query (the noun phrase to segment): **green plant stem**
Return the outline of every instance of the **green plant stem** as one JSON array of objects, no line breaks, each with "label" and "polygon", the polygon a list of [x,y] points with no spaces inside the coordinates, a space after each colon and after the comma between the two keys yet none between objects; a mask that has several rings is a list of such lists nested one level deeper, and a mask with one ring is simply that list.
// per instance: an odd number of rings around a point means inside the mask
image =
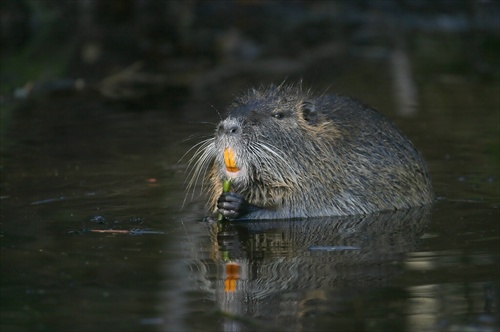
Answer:
[{"label": "green plant stem", "polygon": [[[225,179],[223,182],[223,193],[226,193],[230,191],[231,184],[231,180],[229,179]],[[224,220],[224,216],[220,213],[219,212],[217,221],[222,221]]]}]

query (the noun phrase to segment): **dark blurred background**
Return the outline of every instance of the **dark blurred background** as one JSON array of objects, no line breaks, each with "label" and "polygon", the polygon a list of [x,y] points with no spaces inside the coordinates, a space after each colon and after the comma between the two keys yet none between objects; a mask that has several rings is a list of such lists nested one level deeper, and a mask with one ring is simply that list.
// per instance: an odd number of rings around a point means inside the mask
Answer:
[{"label": "dark blurred background", "polygon": [[343,61],[338,65],[329,60],[336,56],[388,59],[398,50],[409,55],[417,81],[419,75],[444,74],[448,80],[499,80],[499,2],[486,0],[420,0],[376,1],[369,0],[333,1],[298,0],[288,1],[235,0],[231,1],[97,0],[0,0],[1,37],[1,101],[3,105],[13,100],[22,100],[36,95],[91,90],[109,99],[132,103],[133,107],[149,107],[151,103],[180,102],[187,98],[203,98],[219,89],[238,89],[265,81],[302,78],[311,82],[326,72],[343,73],[350,69]]}]

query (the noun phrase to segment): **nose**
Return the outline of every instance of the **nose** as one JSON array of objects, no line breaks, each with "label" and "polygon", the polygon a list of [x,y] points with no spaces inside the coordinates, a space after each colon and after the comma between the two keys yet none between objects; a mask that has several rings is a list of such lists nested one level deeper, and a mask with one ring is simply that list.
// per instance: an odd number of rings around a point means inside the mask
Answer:
[{"label": "nose", "polygon": [[240,133],[241,131],[241,127],[239,123],[235,119],[229,118],[227,119],[226,119],[221,122],[220,123],[218,127],[218,132],[219,134],[232,135],[236,135]]}]

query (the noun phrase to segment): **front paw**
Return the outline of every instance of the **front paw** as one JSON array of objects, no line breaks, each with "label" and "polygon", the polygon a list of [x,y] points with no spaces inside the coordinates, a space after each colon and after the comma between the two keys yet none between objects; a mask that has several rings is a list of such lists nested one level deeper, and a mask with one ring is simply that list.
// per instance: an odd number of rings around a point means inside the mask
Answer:
[{"label": "front paw", "polygon": [[222,193],[217,202],[218,212],[226,218],[231,220],[240,218],[247,212],[246,207],[248,204],[242,196],[233,192],[229,192],[227,193]]}]

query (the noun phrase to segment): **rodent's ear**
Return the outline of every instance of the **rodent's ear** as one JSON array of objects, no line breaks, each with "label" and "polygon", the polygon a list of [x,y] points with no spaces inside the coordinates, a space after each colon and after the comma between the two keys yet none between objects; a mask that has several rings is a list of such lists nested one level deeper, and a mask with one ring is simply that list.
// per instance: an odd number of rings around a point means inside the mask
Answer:
[{"label": "rodent's ear", "polygon": [[301,107],[302,115],[305,121],[310,125],[315,125],[317,122],[318,115],[316,109],[314,105],[311,101],[306,101],[302,103]]}]

